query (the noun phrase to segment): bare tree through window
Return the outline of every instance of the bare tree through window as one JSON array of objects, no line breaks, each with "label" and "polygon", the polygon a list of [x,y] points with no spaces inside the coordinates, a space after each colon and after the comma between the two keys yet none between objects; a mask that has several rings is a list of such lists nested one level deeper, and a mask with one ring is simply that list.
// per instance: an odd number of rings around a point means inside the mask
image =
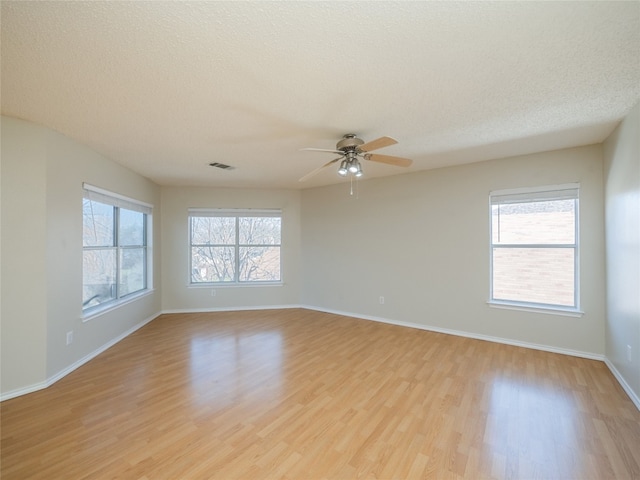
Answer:
[{"label": "bare tree through window", "polygon": [[[143,290],[147,289],[147,213],[130,209],[118,204],[123,202],[114,197],[112,204],[106,196],[86,192],[83,199],[83,310],[87,310]],[[99,196],[100,202],[92,197]]]},{"label": "bare tree through window", "polygon": [[281,280],[280,263],[281,235],[281,216],[199,216],[191,215],[190,220],[191,242],[191,283],[202,283],[276,282]]}]

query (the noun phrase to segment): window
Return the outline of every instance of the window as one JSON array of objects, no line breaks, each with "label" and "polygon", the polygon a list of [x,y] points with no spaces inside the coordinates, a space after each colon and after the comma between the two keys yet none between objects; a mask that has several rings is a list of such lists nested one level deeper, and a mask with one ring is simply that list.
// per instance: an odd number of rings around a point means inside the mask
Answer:
[{"label": "window", "polygon": [[490,303],[498,303],[511,305],[577,311],[579,307],[578,266],[578,201],[579,185],[572,184],[536,189],[526,189],[494,192],[490,193],[491,217],[491,270]]},{"label": "window", "polygon": [[83,312],[88,313],[110,305],[116,304],[130,295],[149,289],[149,246],[148,236],[152,209],[149,205],[85,184],[84,188],[83,213]]},{"label": "window", "polygon": [[281,219],[282,215],[280,210],[214,210],[192,209],[189,212],[190,244],[190,284],[228,283],[235,284],[281,281]]}]

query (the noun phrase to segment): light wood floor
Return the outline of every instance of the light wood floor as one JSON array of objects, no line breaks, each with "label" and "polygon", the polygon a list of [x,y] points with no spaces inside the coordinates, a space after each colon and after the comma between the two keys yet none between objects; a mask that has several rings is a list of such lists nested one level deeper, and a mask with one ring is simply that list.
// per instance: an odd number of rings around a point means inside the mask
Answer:
[{"label": "light wood floor", "polygon": [[227,313],[163,315],[47,389],[1,403],[1,479],[247,479],[276,478],[295,479],[416,478],[640,479],[640,414],[602,362],[583,359],[304,310],[294,309]]}]

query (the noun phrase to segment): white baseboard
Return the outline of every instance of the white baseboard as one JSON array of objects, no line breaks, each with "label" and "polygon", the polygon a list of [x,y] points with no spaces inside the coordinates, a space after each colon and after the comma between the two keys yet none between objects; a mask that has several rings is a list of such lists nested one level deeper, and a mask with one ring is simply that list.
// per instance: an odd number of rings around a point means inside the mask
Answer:
[{"label": "white baseboard", "polygon": [[59,380],[94,358],[134,332],[158,317],[162,313],[157,313],[147,318],[100,347],[47,379],[46,381],[31,385],[4,393],[0,395],[0,402],[40,390],[47,388]]},{"label": "white baseboard", "polygon": [[408,322],[399,321],[378,317],[342,311],[307,305],[270,305],[268,306],[228,307],[200,309],[175,309],[165,310],[149,317],[99,348],[42,382],[8,392],[0,395],[0,402],[46,388],[86,363],[162,314],[183,313],[200,313],[251,310],[287,309],[300,308],[345,316],[400,326],[464,337],[521,347],[584,358],[603,361],[635,405],[640,411],[640,399],[611,362],[603,355],[599,355],[588,352],[579,351],[484,335]]},{"label": "white baseboard", "polygon": [[640,411],[640,398],[633,390],[629,385],[624,378],[616,368],[614,364],[607,358],[605,358],[604,362],[624,390],[638,409]]},{"label": "white baseboard", "polygon": [[367,320],[412,328],[463,337],[487,341],[521,347],[584,358],[602,361],[605,359],[604,355],[600,355],[592,353],[532,343],[468,332],[408,322],[398,321],[380,317],[359,314],[351,312],[345,312],[313,306],[302,306],[302,308],[357,318]]},{"label": "white baseboard", "polygon": [[18,389],[12,390],[4,394],[0,395],[0,402],[31,393],[41,390],[50,386],[53,382],[49,383],[48,381],[44,381],[46,382],[41,382],[24,387]]},{"label": "white baseboard", "polygon": [[640,399],[638,396],[628,384],[624,378],[606,356],[586,352],[512,340],[499,337],[495,337],[455,330],[446,329],[407,322],[397,321],[383,318],[340,311],[313,306],[303,305],[302,308],[340,315],[413,328],[447,334],[488,341],[538,350],[578,357],[601,361],[605,363],[623,389],[627,394],[638,410],[640,410]]},{"label": "white baseboard", "polygon": [[199,313],[229,311],[256,310],[281,309],[300,308],[300,305],[270,305],[267,306],[227,307],[204,309],[185,309],[165,310],[151,316],[136,325],[82,358],[50,377],[46,381],[41,382],[0,394],[0,402],[31,393],[47,388],[59,380],[94,358],[106,350],[156,318],[160,315],[174,313]]},{"label": "white baseboard", "polygon": [[265,306],[252,306],[220,307],[202,308],[180,309],[168,309],[161,312],[163,314],[199,313],[229,312],[236,311],[268,310],[281,309],[306,308],[300,305],[267,305]]}]

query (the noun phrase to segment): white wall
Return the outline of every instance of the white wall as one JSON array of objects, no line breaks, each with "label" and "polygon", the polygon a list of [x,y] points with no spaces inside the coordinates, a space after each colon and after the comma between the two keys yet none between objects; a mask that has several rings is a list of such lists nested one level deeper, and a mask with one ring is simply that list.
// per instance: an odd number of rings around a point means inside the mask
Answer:
[{"label": "white wall", "polygon": [[[162,259],[163,311],[176,311],[254,308],[295,305],[299,304],[300,268],[300,192],[295,190],[192,188],[166,187],[162,189],[162,234],[164,255]],[[282,286],[215,286],[215,297],[211,296],[211,288],[189,286],[189,253],[188,208],[282,208]]]},{"label": "white wall", "polygon": [[[640,104],[637,104],[604,144],[605,172],[606,239],[607,323],[606,354],[608,361],[627,388],[632,390],[639,408],[640,390],[640,132]],[[631,360],[628,359],[627,346],[631,346]]]},{"label": "white wall", "polygon": [[[58,133],[20,120],[2,117],[2,277],[2,369],[1,392],[3,396],[41,386],[127,332],[160,312],[160,290],[86,322],[82,322],[82,183],[86,182],[155,205],[154,226],[154,285],[159,286],[160,232],[160,189],[155,184]],[[74,342],[66,346],[67,331],[74,331]]]},{"label": "white wall", "polygon": [[[552,349],[598,357],[604,355],[604,288],[603,171],[601,146],[589,146],[369,180],[359,183],[359,198],[350,197],[348,184],[305,190],[302,194],[302,245],[303,271],[302,304],[321,309],[398,322],[542,346]],[[581,183],[580,203],[581,285],[583,316],[579,318],[492,308],[487,305],[489,286],[489,191],[500,189],[572,183]],[[385,296],[385,304],[379,304],[379,296]]]}]

